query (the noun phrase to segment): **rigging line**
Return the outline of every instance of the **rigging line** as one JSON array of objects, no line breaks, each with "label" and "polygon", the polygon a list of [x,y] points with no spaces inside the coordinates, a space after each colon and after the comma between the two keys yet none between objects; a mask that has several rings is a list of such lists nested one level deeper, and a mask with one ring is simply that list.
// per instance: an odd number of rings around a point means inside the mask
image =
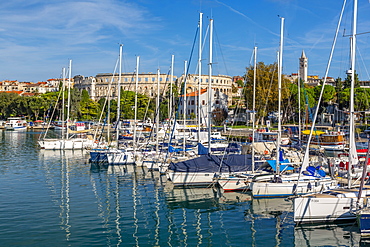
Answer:
[{"label": "rigging line", "polygon": [[[107,101],[111,98],[110,97],[112,89],[112,85],[113,79],[117,69],[119,61],[119,58],[117,58],[116,62],[112,76],[111,80],[110,81],[108,86],[108,90],[107,94],[108,96],[104,102],[99,119],[99,121],[100,123],[103,117],[105,108],[108,102],[109,104],[111,103]],[[98,136],[99,128],[96,128],[94,135],[94,139],[95,141],[97,134]],[[103,132],[104,126],[103,124],[103,129],[102,127],[101,132]],[[109,113],[110,112],[107,112],[107,116]],[[107,118],[109,117],[108,115]]]},{"label": "rigging line", "polygon": [[[344,0],[342,7],[342,8],[338,22],[331,49],[329,57],[329,60],[326,68],[325,75],[321,90],[313,120],[312,119],[312,124],[309,136],[307,142],[307,146],[304,155],[301,168],[303,170],[305,170],[309,164],[309,150],[311,141],[313,134],[313,130],[314,130],[316,126],[315,125],[319,110],[319,106],[321,103],[327,78],[333,55],[341,23],[346,3],[346,0]],[[296,189],[298,187],[299,180],[301,176],[301,173],[299,173]],[[296,194],[296,190],[295,189],[294,194]]]},{"label": "rigging line", "polygon": [[357,45],[357,50],[356,48],[357,52],[357,55],[358,53],[360,57],[365,69],[367,76],[367,78],[370,78],[370,76],[366,66],[362,55]]},{"label": "rigging line", "polygon": [[[224,65],[226,73],[226,75],[230,74],[228,72],[228,68],[227,68],[223,52],[221,48],[221,43],[220,45],[218,34],[216,30],[215,33],[215,34],[218,45],[220,52]],[[216,48],[215,51],[217,51]],[[218,64],[217,62],[216,64]],[[215,28],[214,29],[215,31]]]},{"label": "rigging line", "polygon": [[[276,61],[273,65],[272,63],[273,68],[272,75],[271,73],[271,78],[269,87],[267,91],[267,95],[264,108],[263,107],[263,112],[266,112],[267,107],[269,99],[272,86],[274,80],[274,76],[277,68],[277,64]],[[261,96],[260,102],[262,101],[262,97]],[[261,105],[260,103],[259,105]]]}]

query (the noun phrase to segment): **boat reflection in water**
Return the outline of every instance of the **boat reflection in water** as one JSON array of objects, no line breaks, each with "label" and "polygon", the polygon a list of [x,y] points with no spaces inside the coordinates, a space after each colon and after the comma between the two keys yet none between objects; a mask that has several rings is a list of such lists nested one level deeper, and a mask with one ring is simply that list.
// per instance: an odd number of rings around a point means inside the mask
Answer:
[{"label": "boat reflection in water", "polygon": [[369,246],[361,240],[361,237],[356,224],[330,224],[328,225],[320,225],[300,226],[296,226],[294,232],[295,246],[363,246]]},{"label": "boat reflection in water", "polygon": [[226,204],[249,202],[251,201],[251,195],[247,193],[230,192],[226,193],[222,193],[222,190],[218,187],[203,188],[189,187],[173,187],[172,183],[167,183],[164,189],[166,196],[166,202],[168,206],[172,209],[178,208],[199,209],[211,209],[215,210],[220,209]]}]

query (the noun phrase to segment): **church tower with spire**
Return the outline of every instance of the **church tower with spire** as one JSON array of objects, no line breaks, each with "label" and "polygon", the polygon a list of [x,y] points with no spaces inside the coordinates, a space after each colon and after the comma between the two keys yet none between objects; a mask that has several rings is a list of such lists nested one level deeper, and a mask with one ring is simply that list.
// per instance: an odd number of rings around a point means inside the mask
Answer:
[{"label": "church tower with spire", "polygon": [[301,78],[302,82],[307,82],[307,78],[308,64],[308,60],[303,50],[302,49],[302,53],[300,58],[299,59],[299,77]]}]

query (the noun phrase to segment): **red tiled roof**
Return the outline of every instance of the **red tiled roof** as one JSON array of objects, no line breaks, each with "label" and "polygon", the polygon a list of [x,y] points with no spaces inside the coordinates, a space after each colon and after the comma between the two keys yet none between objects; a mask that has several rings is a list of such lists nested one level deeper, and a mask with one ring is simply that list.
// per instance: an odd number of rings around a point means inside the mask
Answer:
[{"label": "red tiled roof", "polygon": [[22,91],[0,91],[2,93],[16,93],[20,95],[24,92]]},{"label": "red tiled roof", "polygon": [[26,93],[26,92],[21,95],[26,96],[34,96],[36,94],[34,93]]},{"label": "red tiled roof", "polygon": [[[186,94],[187,97],[198,96],[198,92],[200,91],[196,91]],[[207,92],[207,89],[201,89],[201,94],[203,94]],[[183,95],[179,96],[181,97],[185,96]]]}]

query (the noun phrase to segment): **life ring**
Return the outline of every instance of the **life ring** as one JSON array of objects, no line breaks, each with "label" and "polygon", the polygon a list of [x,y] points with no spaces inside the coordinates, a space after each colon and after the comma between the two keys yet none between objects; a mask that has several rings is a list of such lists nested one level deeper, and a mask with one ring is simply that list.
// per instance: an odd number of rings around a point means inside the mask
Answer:
[{"label": "life ring", "polygon": [[265,149],[264,154],[267,155],[268,153],[267,149],[266,151]]}]

